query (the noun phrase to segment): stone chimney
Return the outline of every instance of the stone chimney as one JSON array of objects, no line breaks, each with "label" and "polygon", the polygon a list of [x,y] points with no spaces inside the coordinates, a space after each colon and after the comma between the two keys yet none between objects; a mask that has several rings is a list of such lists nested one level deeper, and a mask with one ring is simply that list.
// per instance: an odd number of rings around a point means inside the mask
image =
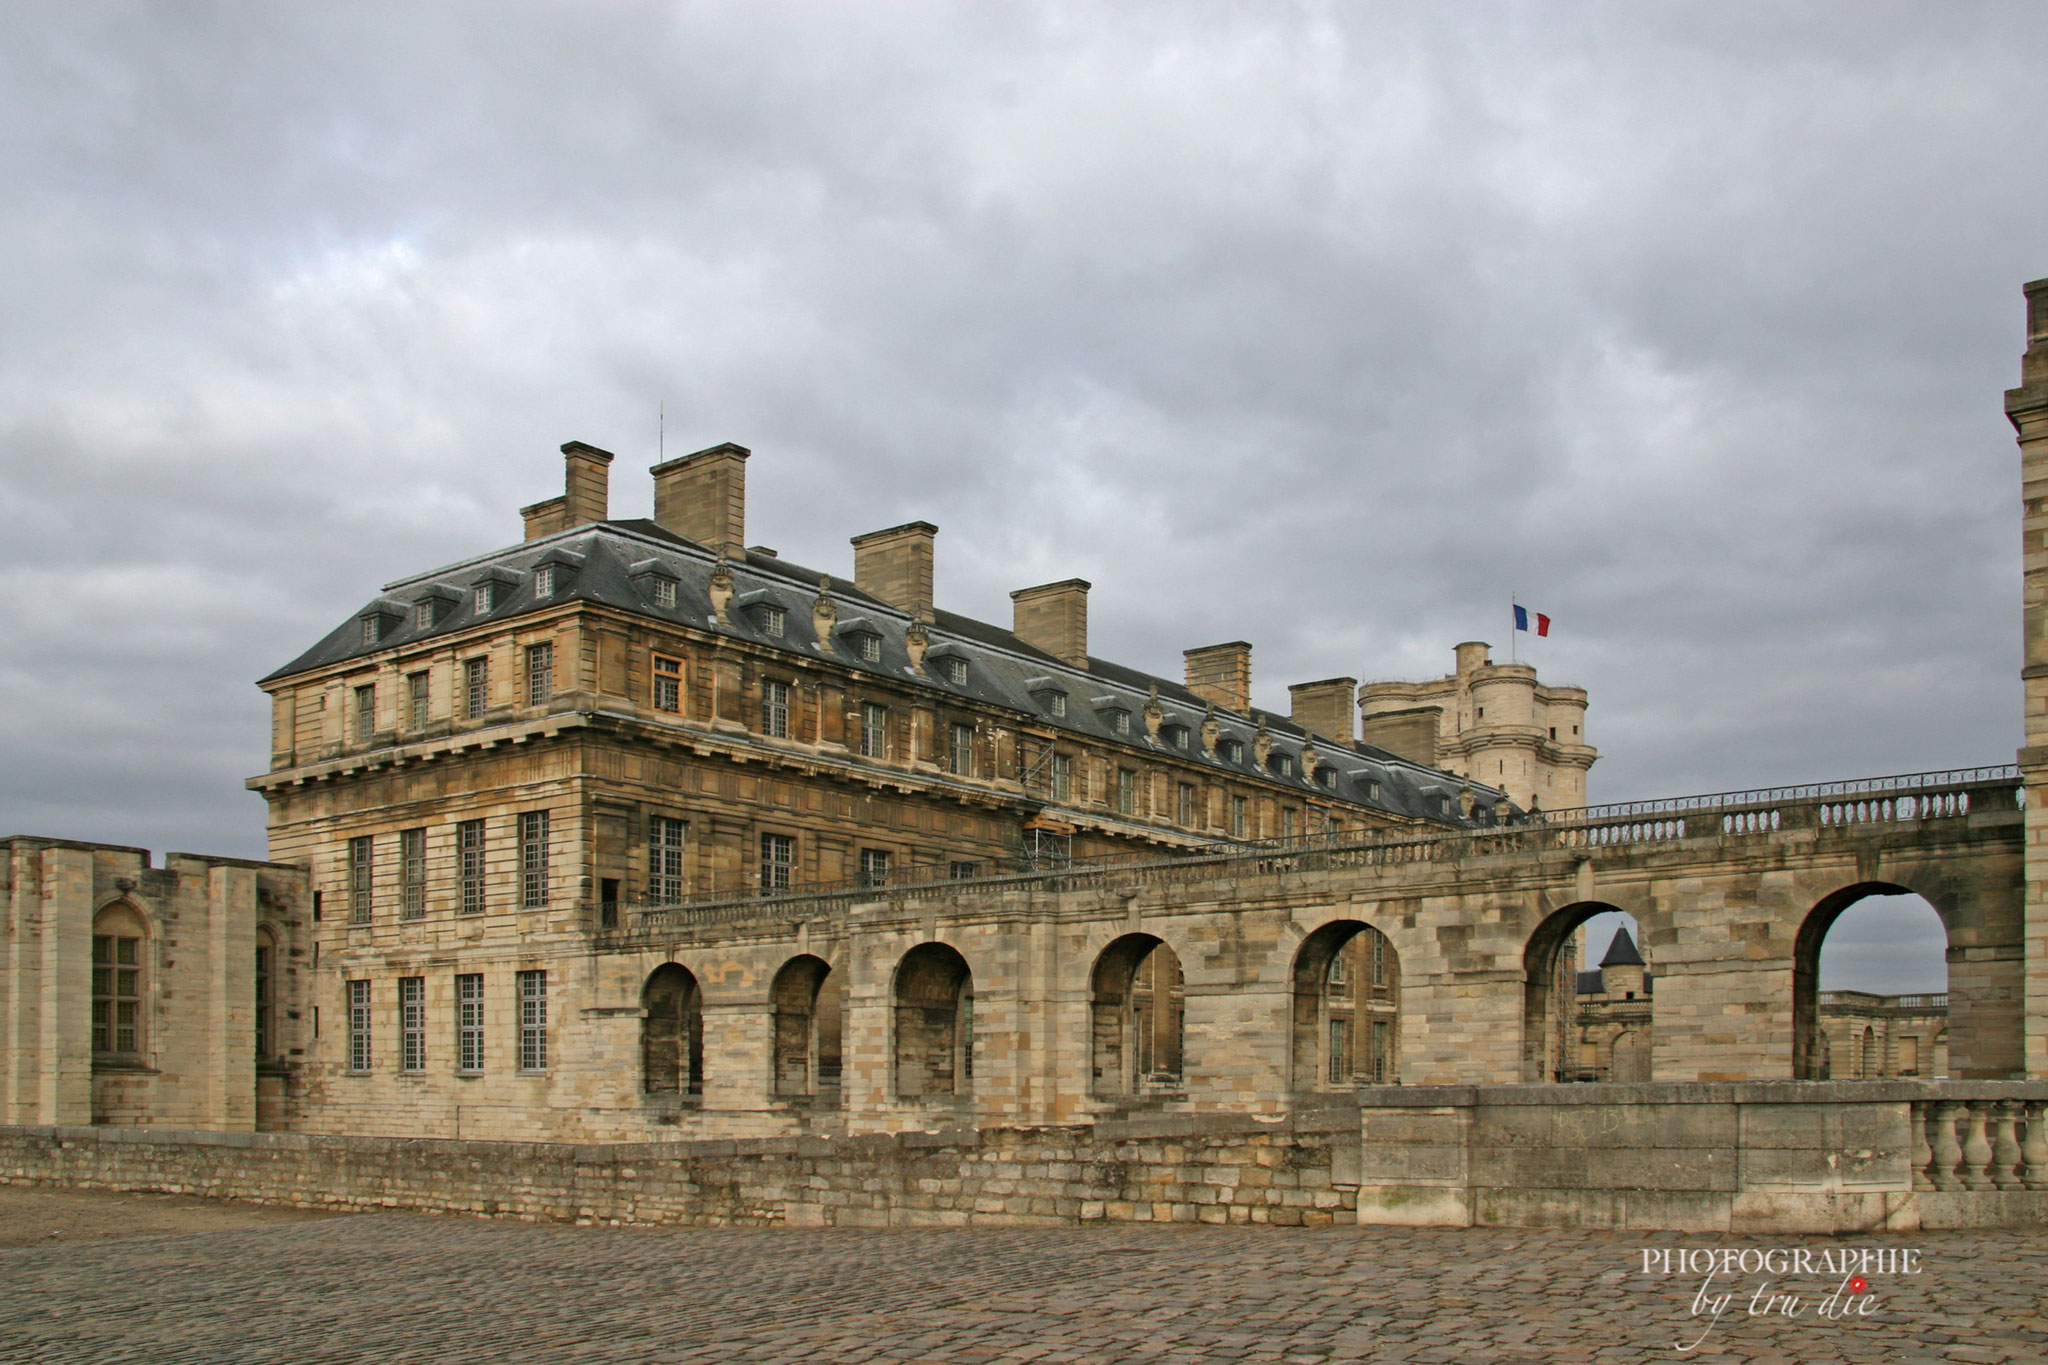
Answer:
[{"label": "stone chimney", "polygon": [[751,451],[734,443],[726,443],[658,464],[651,469],[655,482],[654,520],[660,527],[738,560],[745,558],[745,467]]},{"label": "stone chimney", "polygon": [[521,513],[524,523],[524,539],[529,542],[567,529],[567,496],[557,496],[522,508]]},{"label": "stone chimney", "polygon": [[565,458],[565,494],[520,509],[525,525],[525,540],[531,541],[588,523],[606,520],[608,516],[608,468],[614,457],[611,453],[580,441],[571,441],[559,447]]},{"label": "stone chimney", "polygon": [[1088,656],[1087,595],[1091,585],[1087,581],[1076,578],[1011,592],[1015,635],[1026,643],[1076,667],[1086,669]]},{"label": "stone chimney", "polygon": [[1354,713],[1357,679],[1348,677],[1341,677],[1289,686],[1290,716],[1294,722],[1314,734],[1339,741],[1348,746],[1355,738]]},{"label": "stone chimney", "polygon": [[855,549],[855,584],[861,590],[918,618],[928,618],[933,609],[933,543],[938,528],[927,522],[918,521],[853,537],[851,542]]},{"label": "stone chimney", "polygon": [[1248,642],[1234,641],[1184,651],[1186,686],[1198,696],[1219,706],[1243,714],[1250,712],[1251,646]]}]

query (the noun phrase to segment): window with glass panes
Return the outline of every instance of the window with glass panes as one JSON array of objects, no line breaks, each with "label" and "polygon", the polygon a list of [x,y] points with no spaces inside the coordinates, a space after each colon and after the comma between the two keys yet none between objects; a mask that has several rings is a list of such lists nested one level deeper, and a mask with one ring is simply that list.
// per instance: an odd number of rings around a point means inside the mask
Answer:
[{"label": "window with glass panes", "polygon": [[424,671],[411,673],[407,677],[408,699],[408,721],[410,729],[417,731],[425,729],[430,722],[430,674]]},{"label": "window with glass panes", "polygon": [[520,824],[521,906],[527,909],[543,908],[548,904],[549,814],[545,811],[521,812]]},{"label": "window with glass panes", "polygon": [[652,702],[655,709],[672,713],[680,711],[681,679],[681,663],[677,659],[656,655],[653,660],[653,691]]},{"label": "window with glass panes", "polygon": [[1190,784],[1178,784],[1177,818],[1179,824],[1185,827],[1192,827],[1195,822],[1195,788]]},{"label": "window with glass panes", "polygon": [[358,743],[369,743],[375,734],[376,688],[374,683],[355,687],[354,694],[355,711],[354,715],[356,739]]},{"label": "window with glass panes", "polygon": [[1352,1069],[1351,1056],[1351,1019],[1349,1015],[1331,1017],[1329,1021],[1328,1079],[1331,1084],[1344,1084],[1350,1082]]},{"label": "window with glass panes", "polygon": [[1127,815],[1134,814],[1136,807],[1137,773],[1133,770],[1119,768],[1117,776],[1117,809],[1119,813]]},{"label": "window with glass panes", "polygon": [[685,823],[681,819],[657,816],[650,818],[649,841],[649,903],[656,905],[672,905],[680,901],[683,895],[684,871]]},{"label": "window with glass panes", "polygon": [[1070,801],[1072,794],[1072,776],[1070,756],[1056,752],[1050,757],[1049,782],[1051,799],[1058,801]]},{"label": "window with glass panes", "polygon": [[141,938],[117,935],[94,935],[92,941],[93,981],[92,1020],[92,1050],[99,1054],[134,1055],[140,1051]]},{"label": "window with glass panes", "polygon": [[954,775],[973,776],[974,771],[973,750],[974,730],[971,724],[953,723],[950,727],[949,768]]},{"label": "window with glass panes", "polygon": [[276,1038],[274,1013],[276,949],[271,941],[259,934],[256,950],[255,979],[255,1054],[258,1059],[274,1056]]},{"label": "window with glass panes", "polygon": [[1248,831],[1248,799],[1243,796],[1231,796],[1231,807],[1232,835],[1238,838],[1246,838]]},{"label": "window with glass panes", "polygon": [[417,1073],[425,1070],[426,1037],[424,977],[406,977],[399,980],[399,994],[401,1041],[401,1066],[404,1071]]},{"label": "window with glass panes", "polygon": [[863,849],[859,855],[859,876],[862,885],[869,887],[883,887],[888,885],[890,873],[890,854],[887,850]]},{"label": "window with glass panes", "polygon": [[541,970],[519,971],[516,976],[520,1011],[520,1038],[519,1069],[523,1071],[541,1071],[547,1068],[547,973]]},{"label": "window with glass panes", "polygon": [[531,706],[545,705],[553,696],[554,651],[552,643],[542,643],[529,646],[526,652],[528,687],[527,703]]},{"label": "window with glass panes", "polygon": [[348,858],[349,923],[362,924],[370,921],[372,908],[372,885],[374,842],[372,836],[361,836],[349,839]]},{"label": "window with glass panes", "polygon": [[677,604],[677,580],[658,577],[654,582],[653,594],[654,604],[661,608],[674,608]]},{"label": "window with glass panes", "polygon": [[359,1072],[368,1072],[372,1065],[372,1025],[371,982],[366,979],[347,980],[349,1044],[349,1070]]},{"label": "window with glass panes", "polygon": [[794,839],[790,836],[778,834],[763,834],[760,838],[760,885],[763,890],[782,890],[790,887],[794,858]]},{"label": "window with glass panes", "polygon": [[458,1069],[467,1072],[478,1072],[484,1068],[484,977],[480,974],[457,974],[456,979]]},{"label": "window with glass panes", "polygon": [[770,737],[785,738],[789,736],[789,713],[790,685],[786,681],[770,679],[763,682],[762,705],[762,732]]},{"label": "window with glass panes", "polygon": [[888,708],[872,703],[862,703],[861,714],[860,752],[863,757],[886,758],[888,753]]},{"label": "window with glass panes", "polygon": [[426,831],[422,828],[401,831],[402,875],[402,919],[418,919],[424,916],[426,886]]},{"label": "window with glass panes", "polygon": [[467,718],[474,720],[483,718],[488,708],[489,661],[487,657],[477,657],[465,661],[465,713]]},{"label": "window with glass panes", "polygon": [[464,914],[483,913],[485,905],[485,820],[473,819],[458,823],[460,911]]}]

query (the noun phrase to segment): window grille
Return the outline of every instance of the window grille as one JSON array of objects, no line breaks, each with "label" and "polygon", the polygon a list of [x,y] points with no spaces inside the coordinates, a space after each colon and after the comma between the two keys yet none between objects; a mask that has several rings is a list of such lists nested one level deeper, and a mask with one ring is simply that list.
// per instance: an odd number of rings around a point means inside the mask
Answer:
[{"label": "window grille", "polygon": [[366,744],[372,741],[375,732],[376,688],[374,684],[357,686],[354,690],[356,742]]},{"label": "window grille", "polygon": [[971,724],[953,723],[950,728],[949,767],[951,774],[970,777],[974,775],[974,758],[973,751],[974,729]]},{"label": "window grille", "polygon": [[400,1023],[401,1033],[401,1070],[416,1074],[425,1070],[425,1053],[426,1047],[424,977],[406,977],[399,980]]},{"label": "window grille", "polygon": [[789,738],[789,701],[790,685],[785,681],[771,679],[763,682],[762,723],[763,733],[770,737]]},{"label": "window grille", "polygon": [[671,905],[681,900],[684,888],[684,853],[686,825],[681,819],[657,816],[650,819],[649,880],[649,902],[656,905]]},{"label": "window grille", "polygon": [[547,704],[553,695],[554,652],[552,643],[540,643],[527,648],[528,702],[529,706],[539,706]]},{"label": "window grille", "polygon": [[874,703],[863,703],[861,712],[862,720],[859,752],[863,757],[884,758],[888,757],[888,708]]},{"label": "window grille", "polygon": [[762,834],[760,840],[760,884],[763,891],[787,890],[791,884],[791,876],[794,859],[794,839],[790,836],[775,834]]},{"label": "window grille", "polygon": [[458,826],[459,870],[461,914],[481,914],[485,908],[485,821],[480,818],[461,822]]},{"label": "window grille", "polygon": [[679,660],[657,655],[653,661],[653,704],[656,710],[674,713],[680,711],[681,664]]},{"label": "window grille", "polygon": [[468,659],[465,664],[466,715],[468,719],[475,720],[482,719],[488,708],[488,690],[489,662],[487,656]]},{"label": "window grille", "polygon": [[418,919],[424,917],[426,881],[426,831],[422,828],[401,831],[402,879],[403,898],[401,916],[405,919]]},{"label": "window grille", "polygon": [[862,849],[859,856],[860,881],[863,886],[875,888],[888,886],[890,877],[890,854],[887,850]]},{"label": "window grille", "polygon": [[549,814],[545,810],[520,813],[520,844],[522,887],[522,909],[544,909],[548,902],[548,856]]},{"label": "window grille", "polygon": [[523,1071],[541,1071],[547,1069],[547,973],[541,969],[517,972],[517,983],[520,1006],[520,1040],[519,1069]]},{"label": "window grille", "polygon": [[94,935],[92,940],[93,986],[92,1047],[94,1053],[132,1055],[140,1051],[140,1014],[141,938],[132,936]]},{"label": "window grille", "polygon": [[484,1001],[483,978],[482,974],[460,974],[456,976],[457,998],[458,1067],[466,1072],[481,1072],[484,1067]]},{"label": "window grille", "polygon": [[349,1070],[359,1072],[368,1072],[372,1065],[372,1041],[371,982],[365,978],[347,981],[349,1029]]},{"label": "window grille", "polygon": [[349,839],[348,884],[350,903],[349,923],[364,924],[370,922],[372,909],[372,884],[374,844],[372,836],[362,836]]},{"label": "window grille", "polygon": [[416,732],[424,730],[430,722],[430,674],[423,671],[408,675],[408,696],[410,728]]}]

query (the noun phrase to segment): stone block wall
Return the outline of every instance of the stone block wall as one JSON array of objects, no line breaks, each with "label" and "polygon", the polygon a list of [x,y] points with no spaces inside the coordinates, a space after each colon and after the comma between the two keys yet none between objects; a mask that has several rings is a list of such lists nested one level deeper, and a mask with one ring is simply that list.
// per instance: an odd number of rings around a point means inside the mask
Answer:
[{"label": "stone block wall", "polygon": [[1089,1126],[603,1146],[103,1128],[0,1127],[0,1183],[175,1193],[313,1207],[394,1208],[593,1223],[671,1223],[704,1226],[1067,1226],[1104,1222],[1324,1225],[1356,1220],[1358,1112],[1340,1109],[1270,1123],[1236,1116],[1173,1117]]}]

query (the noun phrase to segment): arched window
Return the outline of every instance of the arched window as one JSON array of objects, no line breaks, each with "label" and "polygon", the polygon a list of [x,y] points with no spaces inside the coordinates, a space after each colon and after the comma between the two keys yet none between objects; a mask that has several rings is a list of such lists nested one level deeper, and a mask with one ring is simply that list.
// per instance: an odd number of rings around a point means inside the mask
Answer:
[{"label": "arched window", "polygon": [[971,970],[963,957],[949,945],[928,942],[909,951],[898,965],[894,988],[896,1086],[899,1097],[960,1096],[971,1092],[973,1041]]},{"label": "arched window", "polygon": [[776,1095],[792,1098],[813,1096],[829,1100],[837,1098],[841,1067],[842,994],[839,977],[823,960],[809,954],[791,959],[778,973],[770,992],[774,1019],[774,1082]]},{"label": "arched window", "polygon": [[92,939],[92,1050],[94,1065],[142,1066],[147,1049],[145,1000],[147,986],[146,923],[137,909],[123,902],[104,908],[94,919]]},{"label": "arched window", "polygon": [[679,964],[666,963],[651,973],[643,989],[643,1086],[645,1093],[699,1097],[703,1092],[702,1006],[700,989],[695,976]]},{"label": "arched window", "polygon": [[1389,940],[1371,925],[1349,920],[1326,924],[1307,937],[1296,956],[1294,974],[1293,1035],[1294,1088],[1299,1091],[1348,1089],[1361,1085],[1398,1083],[1400,972],[1398,956]]},{"label": "arched window", "polygon": [[1093,1076],[1095,1093],[1103,1098],[1179,1088],[1183,1077],[1184,981],[1178,958],[1169,946],[1150,934],[1131,934],[1113,941],[1098,958],[1092,981]]},{"label": "arched window", "polygon": [[[1945,912],[1904,886],[1868,881],[1848,886],[1822,899],[1810,910],[1795,936],[1792,973],[1793,1078],[1873,1078],[1886,1073],[1885,1045],[1872,1028],[1831,1021],[1861,1012],[1845,1009],[1844,1001],[1911,993],[1939,998],[1948,989],[1948,924]],[[1839,1028],[1840,1055],[1830,1069],[1824,1053],[1829,1027]]]}]

